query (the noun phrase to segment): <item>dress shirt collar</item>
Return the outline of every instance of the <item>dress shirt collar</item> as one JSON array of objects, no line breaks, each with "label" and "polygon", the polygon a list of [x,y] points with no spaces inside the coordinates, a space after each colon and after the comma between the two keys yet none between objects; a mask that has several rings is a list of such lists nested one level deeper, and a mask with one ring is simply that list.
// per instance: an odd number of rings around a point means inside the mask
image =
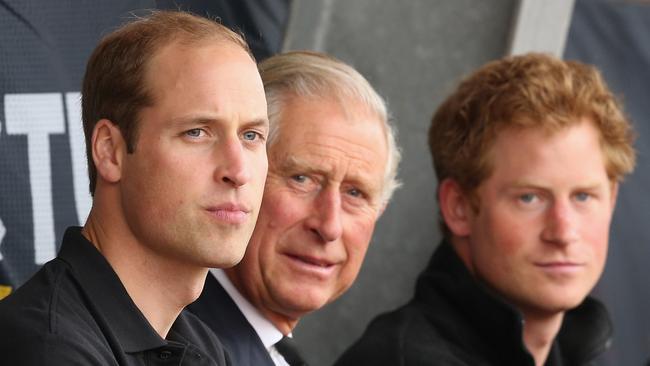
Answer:
[{"label": "dress shirt collar", "polygon": [[273,345],[282,339],[283,335],[270,321],[266,318],[243,296],[229,279],[223,270],[219,269],[211,269],[210,272],[219,282],[238,307],[247,320],[254,329],[268,352],[272,349]]}]

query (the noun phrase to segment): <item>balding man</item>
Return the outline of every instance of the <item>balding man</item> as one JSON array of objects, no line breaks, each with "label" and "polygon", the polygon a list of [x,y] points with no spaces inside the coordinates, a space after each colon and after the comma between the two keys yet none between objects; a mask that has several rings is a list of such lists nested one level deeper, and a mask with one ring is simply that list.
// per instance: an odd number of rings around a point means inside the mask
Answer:
[{"label": "balding man", "polygon": [[85,226],[67,229],[59,254],[13,294],[0,303],[0,348],[3,365],[225,365],[228,360],[220,343],[203,323],[182,309],[200,295],[209,267],[230,267],[241,260],[259,211],[267,167],[265,143],[268,131],[267,107],[262,82],[247,45],[240,36],[210,20],[179,12],[157,12],[129,23],[104,38],[90,57],[84,78],[82,103],[93,206]]}]

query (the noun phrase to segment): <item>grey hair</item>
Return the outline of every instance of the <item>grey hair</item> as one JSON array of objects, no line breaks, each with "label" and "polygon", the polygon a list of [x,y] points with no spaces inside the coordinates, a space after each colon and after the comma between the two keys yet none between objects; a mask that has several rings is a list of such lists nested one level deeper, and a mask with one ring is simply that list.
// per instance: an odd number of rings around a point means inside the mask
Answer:
[{"label": "grey hair", "polygon": [[350,98],[360,101],[382,121],[385,132],[388,155],[385,168],[382,197],[382,204],[387,204],[395,191],[401,184],[397,178],[398,165],[401,159],[401,153],[396,142],[396,129],[390,122],[386,104],[383,98],[378,94],[364,77],[352,67],[335,58],[321,53],[309,51],[294,51],[273,56],[260,63],[259,68],[263,81],[267,99],[270,130],[267,142],[268,149],[273,146],[279,134],[279,125],[278,120],[282,110],[284,99],[291,96],[312,97],[336,97],[344,108]]}]

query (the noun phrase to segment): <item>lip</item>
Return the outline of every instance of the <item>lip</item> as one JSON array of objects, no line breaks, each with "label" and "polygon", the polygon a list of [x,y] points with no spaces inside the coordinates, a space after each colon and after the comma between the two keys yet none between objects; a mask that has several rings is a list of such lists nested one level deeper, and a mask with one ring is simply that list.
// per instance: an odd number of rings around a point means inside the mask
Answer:
[{"label": "lip", "polygon": [[243,205],[235,203],[226,203],[208,207],[206,210],[211,216],[219,221],[229,224],[241,224],[247,221],[251,210],[247,207]]},{"label": "lip", "polygon": [[321,279],[325,279],[331,276],[336,267],[336,263],[326,259],[307,255],[293,254],[285,253],[284,255],[288,258],[291,265],[294,269],[307,274],[315,276]]},{"label": "lip", "polygon": [[585,264],[584,263],[567,261],[549,261],[547,262],[539,262],[535,263],[535,266],[550,274],[564,275],[568,275],[573,274],[580,271],[584,268]]}]

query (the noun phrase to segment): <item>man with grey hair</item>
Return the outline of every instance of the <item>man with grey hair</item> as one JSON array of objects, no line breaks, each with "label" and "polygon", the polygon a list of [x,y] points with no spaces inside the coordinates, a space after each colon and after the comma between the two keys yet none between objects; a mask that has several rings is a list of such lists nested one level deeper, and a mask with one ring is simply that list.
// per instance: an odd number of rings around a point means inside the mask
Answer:
[{"label": "man with grey hair", "polygon": [[350,287],[358,273],[370,241],[375,224],[397,186],[396,171],[400,156],[396,147],[393,129],[389,125],[385,103],[364,78],[351,67],[329,56],[311,52],[292,52],[269,58],[259,66],[266,92],[271,129],[267,146],[269,170],[258,222],[242,262],[232,269],[212,270],[200,299],[188,307],[214,330],[237,365],[300,365],[305,363],[292,350],[290,334],[301,317],[330,303]]}]

